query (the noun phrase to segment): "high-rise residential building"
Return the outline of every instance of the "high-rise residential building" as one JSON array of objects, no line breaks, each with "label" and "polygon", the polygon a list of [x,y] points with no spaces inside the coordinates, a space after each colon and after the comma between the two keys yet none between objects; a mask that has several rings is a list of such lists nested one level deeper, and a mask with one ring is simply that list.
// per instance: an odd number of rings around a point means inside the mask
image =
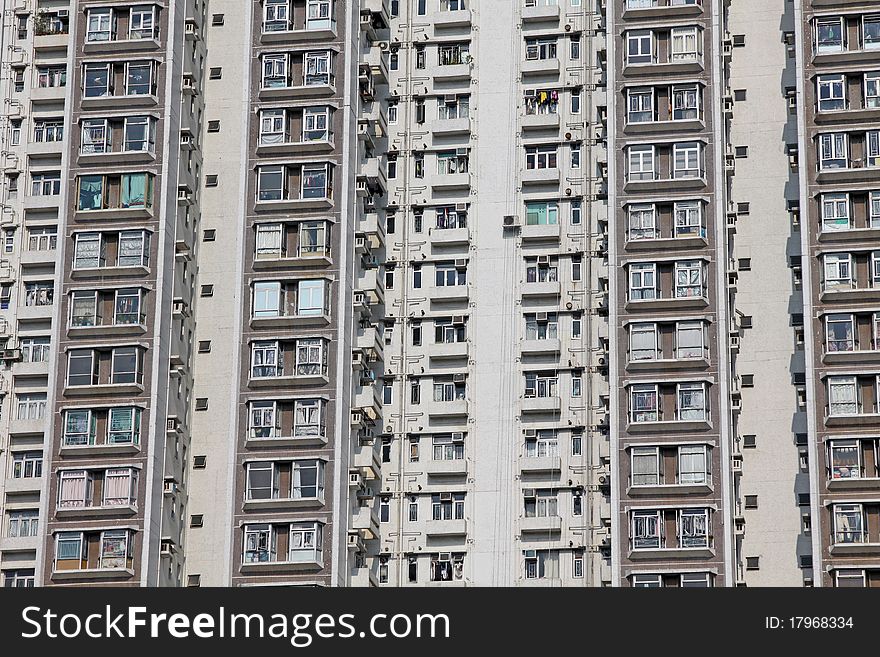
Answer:
[{"label": "high-rise residential building", "polygon": [[768,0],[759,7],[709,0],[2,0],[0,160],[0,575],[3,585],[217,586],[877,586],[878,434],[877,306],[880,142],[880,15],[868,0]]}]

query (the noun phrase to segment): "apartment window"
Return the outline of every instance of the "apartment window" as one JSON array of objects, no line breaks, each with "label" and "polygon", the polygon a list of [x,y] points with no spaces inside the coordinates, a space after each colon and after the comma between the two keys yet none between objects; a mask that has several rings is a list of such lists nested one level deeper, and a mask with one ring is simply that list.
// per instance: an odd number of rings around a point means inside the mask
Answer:
[{"label": "apartment window", "polygon": [[525,442],[525,456],[528,458],[538,458],[555,457],[559,456],[559,450],[558,439],[554,430],[537,430],[535,437],[526,437]]},{"label": "apartment window", "polygon": [[422,44],[415,45],[415,67],[417,70],[421,70],[425,69],[426,65],[426,53],[425,48]]},{"label": "apartment window", "polygon": [[38,536],[38,510],[25,510],[23,511],[10,511],[6,535],[11,538],[15,538],[34,537]]},{"label": "apartment window", "polygon": [[851,314],[833,314],[825,316],[826,334],[826,349],[829,353],[840,352],[849,352],[855,350],[855,344],[854,340],[855,332],[855,317]]},{"label": "apartment window", "polygon": [[853,287],[852,270],[852,256],[848,253],[830,253],[832,254],[825,254],[823,261],[824,283],[824,289],[845,288]]},{"label": "apartment window", "polygon": [[88,119],[82,121],[81,132],[81,145],[80,152],[83,154],[92,154],[105,153],[111,151],[110,140],[110,129],[106,119]]},{"label": "apartment window", "polygon": [[435,213],[435,227],[442,230],[451,229],[466,228],[467,224],[467,214],[466,210],[457,210],[455,206],[437,207]]},{"label": "apartment window", "polygon": [[16,396],[16,419],[25,421],[30,420],[41,420],[44,416],[47,401],[45,393],[18,393]]},{"label": "apartment window", "polygon": [[627,52],[626,60],[627,64],[645,64],[654,62],[653,35],[652,31],[629,31],[626,36],[627,48]]},{"label": "apartment window", "polygon": [[12,478],[16,479],[23,478],[38,478],[42,476],[42,467],[43,463],[42,456],[42,452],[21,452],[13,453],[13,457]]},{"label": "apartment window", "polygon": [[702,220],[702,206],[700,201],[683,201],[674,203],[675,237],[696,236],[705,237],[705,230]]},{"label": "apartment window", "polygon": [[91,9],[88,11],[87,24],[87,31],[86,38],[87,42],[98,42],[111,40],[113,31],[112,10],[108,9]]},{"label": "apartment window", "polygon": [[831,479],[858,479],[862,477],[861,444],[859,440],[834,440],[829,442],[828,453],[828,463]]},{"label": "apartment window", "polygon": [[438,319],[434,321],[435,329],[435,343],[440,344],[451,344],[464,342],[466,338],[465,324],[462,322],[455,322],[450,319]]},{"label": "apartment window", "polygon": [[864,80],[864,96],[865,94],[864,107],[867,109],[873,109],[880,108],[880,73],[875,72],[865,73]]},{"label": "apartment window", "polygon": [[842,74],[826,75],[818,76],[817,81],[817,86],[818,108],[820,112],[842,110],[846,108],[845,90],[846,82],[846,76]]},{"label": "apartment window", "polygon": [[629,146],[627,153],[628,180],[634,181],[645,180],[654,180],[656,176],[655,171],[655,148],[651,145]]},{"label": "apartment window", "polygon": [[582,456],[582,448],[583,438],[582,433],[578,432],[573,432],[571,438],[571,456]]},{"label": "apartment window", "polygon": [[827,380],[829,405],[829,415],[833,416],[852,415],[859,413],[858,393],[856,377],[852,376],[829,376]]},{"label": "apartment window", "polygon": [[636,384],[630,387],[630,404],[631,416],[630,421],[634,423],[647,422],[655,422],[659,420],[658,397],[658,388],[656,384]]},{"label": "apartment window", "polygon": [[659,356],[659,346],[657,325],[653,323],[634,323],[629,325],[630,341],[630,360],[634,361],[649,360],[656,360]]},{"label": "apartment window", "polygon": [[460,154],[455,151],[449,152],[441,152],[437,154],[438,171],[438,175],[450,175],[458,173],[466,173],[468,170],[468,153]]},{"label": "apartment window", "polygon": [[708,462],[706,445],[689,446],[679,446],[678,451],[678,483],[683,484],[704,484],[708,483]]},{"label": "apartment window", "polygon": [[435,267],[435,286],[439,287],[462,286],[467,284],[467,272],[466,268],[461,268],[453,264],[437,264]]},{"label": "apartment window", "polygon": [[702,421],[708,419],[708,415],[706,389],[705,383],[681,383],[677,385],[677,403],[676,407],[677,415],[677,419],[683,421]]},{"label": "apartment window", "polygon": [[525,340],[556,340],[558,337],[558,315],[555,313],[542,313],[540,317],[535,313],[525,315],[526,325]]},{"label": "apartment window", "polygon": [[[34,124],[34,141],[38,143],[48,143],[59,142],[63,140],[64,125],[63,120],[36,120]],[[13,140],[13,144],[18,143]],[[18,122],[20,128],[21,122]]]},{"label": "apartment window", "polygon": [[302,180],[301,197],[305,199],[312,198],[324,198],[328,196],[329,192],[329,183],[328,165],[304,165],[302,168]]},{"label": "apartment window", "polygon": [[528,38],[526,41],[526,60],[545,60],[557,58],[557,40],[554,38]]},{"label": "apartment window", "polygon": [[880,49],[880,16],[876,15],[870,15],[868,16],[863,16],[862,22],[863,46],[864,50],[873,50]]},{"label": "apartment window", "polygon": [[659,449],[656,447],[633,447],[631,450],[631,486],[646,486],[659,485],[660,481],[660,468]]},{"label": "apartment window", "polygon": [[673,120],[695,120],[699,118],[699,100],[700,94],[698,85],[684,85],[680,86],[673,86],[672,91],[672,104]]},{"label": "apartment window", "polygon": [[675,263],[675,294],[676,298],[691,298],[704,296],[703,273],[704,266],[702,261],[696,260],[692,261],[679,261]]},{"label": "apartment window", "polygon": [[679,542],[682,548],[704,548],[709,547],[709,513],[707,509],[683,509],[678,512],[678,519]]},{"label": "apartment window", "polygon": [[540,517],[558,517],[558,505],[557,492],[553,490],[540,490],[538,491],[530,491],[524,497],[524,515],[527,518]]},{"label": "apartment window", "polygon": [[284,175],[284,166],[265,166],[258,169],[258,197],[260,201],[271,201],[282,200],[285,192]]},{"label": "apartment window", "polygon": [[846,133],[827,133],[819,135],[818,141],[819,145],[819,170],[847,168],[848,159],[848,141]]},{"label": "apartment window", "polygon": [[4,588],[33,588],[35,585],[35,569],[16,569],[14,570],[6,570],[2,571],[3,577],[3,584]]},{"label": "apartment window", "polygon": [[835,504],[832,508],[834,527],[834,544],[849,543],[861,543],[866,542],[867,536],[864,509],[861,504]]},{"label": "apartment window", "polygon": [[637,204],[628,206],[629,239],[635,241],[635,240],[654,239],[660,236],[656,223],[656,210],[654,204]]},{"label": "apartment window", "polygon": [[582,204],[580,200],[575,200],[577,201],[572,201],[570,205],[571,217],[570,217],[572,225],[581,225],[582,209]]},{"label": "apartment window", "polygon": [[324,314],[325,308],[325,280],[307,280],[305,281],[299,281],[297,292],[297,316],[311,316]]},{"label": "apartment window", "polygon": [[447,380],[443,377],[436,377],[433,383],[433,401],[443,403],[466,399],[465,389],[466,391],[465,383],[462,381]]},{"label": "apartment window", "polygon": [[126,95],[150,95],[153,91],[153,81],[152,77],[154,65],[152,62],[127,62],[125,68],[126,68],[125,75],[126,84],[125,91]]},{"label": "apartment window", "polygon": [[289,10],[289,0],[265,0],[264,9],[263,32],[286,31],[290,29]]},{"label": "apartment window", "polygon": [[581,149],[580,145],[576,144],[572,144],[570,147],[570,169],[580,169],[581,165]]},{"label": "apartment window", "polygon": [[35,251],[44,251],[55,250],[57,243],[57,227],[53,226],[40,226],[36,227],[27,227],[28,241],[28,250]]},{"label": "apartment window", "polygon": [[661,536],[662,520],[660,511],[650,510],[640,511],[633,511],[631,517],[631,527],[632,545],[633,549],[655,549],[661,547]]},{"label": "apartment window", "polygon": [[559,552],[555,550],[525,550],[524,555],[525,579],[555,579],[559,577]]},{"label": "apartment window", "polygon": [[552,202],[532,202],[526,204],[526,225],[556,225],[558,222],[558,207],[556,203]]},{"label": "apartment window", "polygon": [[525,375],[525,387],[524,396],[527,398],[540,398],[545,399],[558,396],[558,376],[556,373],[536,372],[527,372]]},{"label": "apartment window", "polygon": [[464,436],[460,433],[455,434],[441,434],[432,436],[432,450],[433,460],[438,461],[443,461],[460,460],[464,459]]},{"label": "apartment window", "polygon": [[144,324],[145,320],[145,316],[141,313],[141,290],[138,288],[123,288],[115,290],[113,325],[131,325]]},{"label": "apartment window", "polygon": [[396,125],[398,122],[398,104],[395,102],[389,102],[387,112],[387,121],[389,125]]},{"label": "apartment window", "polygon": [[460,520],[464,519],[464,505],[465,493],[441,493],[432,495],[432,519],[436,521]]},{"label": "apartment window", "polygon": [[571,36],[570,39],[570,51],[569,56],[570,60],[575,61],[580,59],[580,55],[581,45],[579,36]]},{"label": "apartment window", "polygon": [[84,97],[89,98],[109,96],[111,92],[110,85],[111,76],[110,71],[111,65],[106,63],[85,63],[83,73]]},{"label": "apartment window", "polygon": [[137,347],[117,347],[112,350],[111,367],[111,384],[122,384],[139,383],[141,378],[142,373],[140,353]]},{"label": "apartment window", "polygon": [[262,61],[263,65],[262,70],[262,88],[279,88],[289,86],[288,67],[288,56],[284,54],[270,54],[263,56]]},{"label": "apartment window", "polygon": [[124,121],[124,129],[123,150],[126,152],[151,152],[154,150],[156,122],[147,117],[126,117]]},{"label": "apartment window", "polygon": [[657,289],[656,266],[654,263],[629,264],[629,298],[631,301],[638,300],[648,300],[657,298]]},{"label": "apartment window", "polygon": [[628,89],[628,121],[631,123],[650,122],[654,120],[654,98],[653,87]]},{"label": "apartment window", "polygon": [[48,306],[54,304],[54,285],[52,281],[44,282],[30,282],[25,284],[25,305],[29,307]]},{"label": "apartment window", "polygon": [[554,145],[546,146],[534,146],[526,148],[526,168],[530,170],[541,169],[553,169],[557,168],[557,147]]},{"label": "apartment window", "polygon": [[441,44],[438,48],[438,63],[440,66],[457,65],[468,63],[469,57],[469,43],[461,43],[459,44]]},{"label": "apartment window", "polygon": [[[633,588],[661,588],[663,587],[661,575],[644,574],[633,575],[632,582]],[[649,3],[655,0],[628,0],[632,3]]]},{"label": "apartment window", "polygon": [[705,357],[704,336],[704,330],[702,322],[698,321],[691,322],[676,322],[675,340],[676,356],[677,359],[696,359]]},{"label": "apartment window", "polygon": [[670,59],[674,62],[698,60],[699,56],[699,35],[698,28],[694,27],[684,27],[671,29],[671,38],[672,46]]},{"label": "apartment window", "polygon": [[61,174],[57,171],[48,172],[32,173],[31,178],[32,182],[31,193],[32,196],[55,196],[60,194],[61,180]]},{"label": "apartment window", "polygon": [[[20,119],[10,121],[10,145],[15,146],[20,145],[21,141],[22,127],[22,120]],[[37,122],[35,125],[35,141],[43,141],[40,139],[36,139],[36,125],[42,122]]]},{"label": "apartment window", "polygon": [[54,88],[66,86],[66,65],[54,65],[50,66],[40,66],[37,70],[37,84],[38,88]]},{"label": "apartment window", "polygon": [[700,164],[701,148],[699,143],[676,143],[673,148],[673,178],[677,179],[686,178],[699,178],[702,174]]},{"label": "apartment window", "polygon": [[820,205],[823,231],[849,230],[851,228],[850,217],[850,208],[849,195],[846,193],[826,193],[821,195]]},{"label": "apartment window", "polygon": [[150,7],[136,6],[131,8],[129,23],[129,39],[150,39],[158,37],[158,27],[156,17],[155,7]]},{"label": "apartment window", "polygon": [[330,70],[331,62],[331,51],[321,51],[319,52],[306,52],[304,59],[305,81],[305,86],[326,85],[331,84],[331,74]]},{"label": "apartment window", "polygon": [[44,362],[48,362],[50,351],[50,337],[24,337],[20,339],[20,346],[22,354],[22,362],[30,362],[35,363]]},{"label": "apartment window", "polygon": [[558,281],[558,267],[554,259],[548,259],[548,262],[540,262],[540,259],[532,258],[526,259],[526,283],[535,283],[554,282]]},{"label": "apartment window", "polygon": [[271,341],[262,341],[253,343],[251,357],[251,376],[254,378],[261,378],[281,376],[282,372],[281,353],[279,343]]}]

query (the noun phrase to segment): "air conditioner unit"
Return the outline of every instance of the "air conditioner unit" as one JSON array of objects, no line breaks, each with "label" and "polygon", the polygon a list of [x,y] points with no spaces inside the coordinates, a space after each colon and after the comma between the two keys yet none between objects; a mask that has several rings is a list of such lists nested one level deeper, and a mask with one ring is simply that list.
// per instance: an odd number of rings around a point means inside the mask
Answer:
[{"label": "air conditioner unit", "polygon": [[452,438],[453,442],[463,442],[464,440],[464,433],[462,432],[456,432],[452,433]]},{"label": "air conditioner unit", "polygon": [[742,472],[742,468],[743,462],[741,457],[734,457],[731,463],[733,473],[734,472]]},{"label": "air conditioner unit", "polygon": [[452,493],[446,492],[448,493],[440,493],[440,500],[443,501],[452,501],[453,497]]},{"label": "air conditioner unit", "polygon": [[196,23],[188,21],[185,25],[185,33],[188,34],[195,34],[197,30],[197,26]]},{"label": "air conditioner unit", "polygon": [[363,411],[359,409],[352,409],[351,414],[350,423],[353,425],[357,425],[362,423],[364,419]]},{"label": "air conditioner unit", "polygon": [[609,484],[610,482],[610,475],[606,475],[602,474],[604,475],[599,475],[597,479],[599,485],[601,486],[605,486]]},{"label": "air conditioner unit", "polygon": [[458,269],[466,269],[468,263],[467,259],[460,258],[455,260],[455,268]]},{"label": "air conditioner unit", "polygon": [[550,257],[547,255],[537,256],[537,263],[540,264],[549,264],[550,262]]},{"label": "air conditioner unit", "polygon": [[536,321],[539,322],[546,322],[549,320],[549,316],[547,312],[540,312],[536,313]]},{"label": "air conditioner unit", "polygon": [[464,383],[466,380],[466,375],[462,373],[457,373],[459,374],[453,374],[453,382],[456,383]]},{"label": "air conditioner unit", "polygon": [[160,545],[160,553],[163,555],[171,555],[173,552],[173,544],[171,541],[167,541],[163,540]]},{"label": "air conditioner unit", "polygon": [[516,227],[520,226],[519,218],[515,215],[505,215],[503,218],[503,225],[506,227]]},{"label": "air conditioner unit", "polygon": [[537,94],[536,90],[532,89],[530,89],[524,91],[524,97],[527,98],[535,98]]},{"label": "air conditioner unit", "polygon": [[527,488],[523,490],[523,496],[526,498],[531,498],[536,497],[536,493],[535,489]]},{"label": "air conditioner unit", "polygon": [[565,132],[565,140],[567,141],[571,141],[572,137],[572,133],[571,132],[567,132],[566,134]]},{"label": "air conditioner unit", "polygon": [[181,135],[180,140],[180,145],[183,146],[188,146],[192,144],[192,136],[190,135]]},{"label": "air conditioner unit", "polygon": [[347,535],[347,545],[348,547],[357,551],[362,551],[364,546],[363,545],[363,541],[360,535],[357,531],[353,531]]},{"label": "air conditioner unit", "polygon": [[457,95],[453,94],[448,94],[444,96],[444,100],[445,104],[449,105],[454,104],[457,102]]},{"label": "air conditioner unit", "polygon": [[177,482],[172,479],[164,481],[163,489],[164,493],[169,494],[175,494],[178,489]]},{"label": "air conditioner unit", "polygon": [[456,203],[455,208],[456,212],[466,212],[468,209],[468,204],[466,203]]},{"label": "air conditioner unit", "polygon": [[366,359],[362,351],[358,350],[354,350],[352,354],[352,366],[360,366],[366,364]]},{"label": "air conditioner unit", "polygon": [[524,434],[526,438],[533,438],[537,437],[537,430],[535,429],[524,429]]},{"label": "air conditioner unit", "polygon": [[459,156],[467,156],[470,150],[466,147],[459,147],[457,148],[456,149],[456,155]]},{"label": "air conditioner unit", "polygon": [[349,476],[349,486],[352,487],[360,488],[364,485],[362,474],[358,471],[350,471]]},{"label": "air conditioner unit", "polygon": [[195,85],[194,78],[188,75],[187,75],[182,78],[182,87],[185,89],[193,89]]},{"label": "air conditioner unit", "polygon": [[532,559],[536,558],[536,550],[524,550],[524,557],[527,559]]},{"label": "air conditioner unit", "polygon": [[452,324],[455,325],[464,325],[466,320],[465,321],[465,316],[453,316],[452,319]]},{"label": "air conditioner unit", "polygon": [[58,9],[56,12],[57,17],[62,18],[68,18],[69,16],[69,10],[67,9]]}]

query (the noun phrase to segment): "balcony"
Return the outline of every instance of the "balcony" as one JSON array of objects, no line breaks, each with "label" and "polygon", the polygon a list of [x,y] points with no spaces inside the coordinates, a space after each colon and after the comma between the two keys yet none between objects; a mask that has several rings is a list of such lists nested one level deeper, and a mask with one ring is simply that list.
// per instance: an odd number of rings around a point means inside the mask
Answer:
[{"label": "balcony", "polygon": [[520,457],[519,462],[519,468],[522,473],[533,473],[537,474],[552,473],[561,473],[562,469],[562,460],[560,456],[549,456],[545,457]]},{"label": "balcony", "polygon": [[542,114],[528,114],[523,116],[521,120],[521,126],[523,131],[552,130],[558,130],[562,122],[558,113],[544,113]]},{"label": "balcony", "polygon": [[435,32],[449,28],[470,27],[472,20],[471,11],[467,9],[462,10],[448,11],[442,11],[434,12],[432,16]]},{"label": "balcony", "polygon": [[560,8],[558,4],[550,5],[529,6],[523,7],[521,16],[524,24],[528,23],[553,22],[558,23],[560,16]]},{"label": "balcony", "polygon": [[431,346],[428,351],[429,358],[432,360],[440,360],[463,359],[468,357],[469,344],[466,340],[461,342],[441,343],[436,343]]},{"label": "balcony", "polygon": [[468,473],[468,468],[467,459],[440,460],[429,460],[425,465],[425,469],[428,476],[436,476],[440,477],[447,476],[466,476]]},{"label": "balcony", "polygon": [[452,285],[450,286],[431,287],[430,292],[430,297],[432,302],[465,302],[469,300],[469,285]]},{"label": "balcony", "polygon": [[431,123],[430,130],[434,136],[442,136],[465,135],[469,134],[471,130],[471,125],[469,117],[461,118],[436,120]]},{"label": "balcony", "polygon": [[559,356],[561,352],[561,341],[558,339],[544,339],[540,340],[523,340],[521,343],[521,352],[524,356],[529,355],[545,355],[550,354]]},{"label": "balcony", "polygon": [[469,228],[461,228],[439,229],[435,227],[429,229],[429,234],[432,245],[447,246],[466,245],[470,242]]},{"label": "balcony", "polygon": [[549,396],[547,397],[524,397],[521,401],[521,409],[523,414],[540,413],[548,413],[557,414],[561,412],[561,398],[557,396]]},{"label": "balcony", "polygon": [[559,59],[553,58],[548,58],[544,59],[537,59],[525,60],[522,62],[521,71],[523,77],[540,76],[558,76],[560,71],[560,63]]},{"label": "balcony", "polygon": [[432,68],[433,76],[434,82],[461,82],[470,80],[471,76],[471,65],[468,63],[463,63],[459,64],[449,64]]},{"label": "balcony", "polygon": [[551,185],[559,187],[561,177],[561,171],[557,168],[542,168],[540,169],[524,169],[521,173],[521,181],[524,186],[537,186],[542,185],[546,186]]},{"label": "balcony", "polygon": [[521,237],[523,241],[559,241],[561,234],[561,228],[559,224],[537,224],[531,225],[527,224],[521,227]]},{"label": "balcony", "polygon": [[467,536],[467,521],[463,519],[460,520],[429,520],[424,523],[425,529],[425,535],[429,537],[442,537]]},{"label": "balcony", "polygon": [[467,417],[469,410],[469,405],[467,399],[458,399],[446,402],[431,402],[428,412],[428,417],[439,419],[455,417]]},{"label": "balcony", "polygon": [[543,282],[536,282],[524,283],[521,288],[521,294],[523,298],[559,297],[561,293],[561,285],[559,281],[547,281]]},{"label": "balcony", "polygon": [[520,518],[519,523],[520,530],[523,534],[532,533],[539,533],[543,534],[556,533],[560,533],[562,529],[562,519],[558,516],[548,516],[544,517],[526,517]]},{"label": "balcony", "polygon": [[431,188],[435,191],[462,191],[469,190],[471,185],[471,174],[466,172],[464,173],[458,173],[438,175],[431,179]]}]

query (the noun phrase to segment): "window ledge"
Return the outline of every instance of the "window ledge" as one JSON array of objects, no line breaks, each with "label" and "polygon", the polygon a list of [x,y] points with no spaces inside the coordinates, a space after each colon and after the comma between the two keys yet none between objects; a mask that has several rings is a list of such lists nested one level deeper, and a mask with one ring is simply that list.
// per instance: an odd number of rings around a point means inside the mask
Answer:
[{"label": "window ledge", "polygon": [[152,210],[145,208],[109,208],[97,210],[75,210],[75,221],[79,222],[83,221],[122,220],[120,221],[143,220],[148,220],[153,218]]},{"label": "window ledge", "polygon": [[264,573],[275,574],[276,571],[280,572],[306,570],[320,570],[324,567],[320,561],[315,560],[311,561],[292,562],[288,561],[279,561],[247,563],[241,563],[240,570],[241,574],[252,573]]},{"label": "window ledge", "polygon": [[250,448],[265,448],[269,449],[308,446],[322,447],[326,445],[328,441],[327,436],[306,436],[302,437],[286,436],[275,438],[256,438],[250,437],[246,439],[246,445]]},{"label": "window ledge", "polygon": [[322,152],[329,152],[334,150],[335,145],[332,139],[326,140],[302,141],[266,144],[258,143],[256,150],[257,154],[269,156],[277,155]]},{"label": "window ledge", "polygon": [[153,107],[158,106],[159,102],[158,97],[153,94],[140,94],[136,95],[113,95],[84,98],[80,100],[82,109],[93,109],[130,108]]},{"label": "window ledge", "polygon": [[297,376],[291,376],[287,376],[254,378],[250,378],[248,382],[248,387],[253,388],[266,388],[296,386],[324,386],[329,384],[329,379],[327,375]]},{"label": "window ledge", "polygon": [[832,555],[855,555],[859,554],[872,555],[880,555],[880,543],[872,542],[864,542],[862,543],[840,543],[832,544],[829,550]]},{"label": "window ledge", "polygon": [[626,366],[627,370],[637,371],[648,370],[675,370],[688,369],[701,370],[708,369],[710,365],[709,358],[697,358],[693,359],[666,359],[644,360],[628,361]]},{"label": "window ledge", "polygon": [[110,516],[131,516],[137,514],[137,508],[130,505],[121,505],[117,506],[92,506],[61,508],[56,507],[54,516],[57,518],[102,518]]},{"label": "window ledge", "polygon": [[683,297],[679,298],[674,297],[670,298],[651,299],[637,300],[631,300],[626,302],[626,309],[630,311],[642,309],[650,310],[661,309],[703,308],[709,305],[708,299],[704,297]]},{"label": "window ledge", "polygon": [[158,38],[150,38],[148,39],[121,39],[101,41],[87,41],[82,45],[82,49],[85,54],[110,53],[122,54],[121,52],[158,50],[161,46]]},{"label": "window ledge", "polygon": [[137,395],[144,392],[144,385],[139,383],[131,383],[129,384],[101,384],[78,386],[66,386],[63,390],[63,396],[85,396],[108,395],[127,393]]},{"label": "window ledge", "polygon": [[145,151],[117,151],[119,152],[98,153],[88,154],[80,153],[77,155],[78,159],[78,164],[83,165],[94,165],[93,164],[114,166],[119,165],[147,163],[153,163],[156,159],[155,152]]},{"label": "window ledge", "polygon": [[71,278],[76,279],[103,279],[106,277],[126,277],[131,276],[141,278],[147,276],[150,272],[149,267],[139,266],[133,266],[129,267],[102,267],[87,269],[75,269],[70,271]]},{"label": "window ledge", "polygon": [[332,265],[332,261],[329,255],[319,255],[317,256],[280,256],[274,257],[258,256],[253,259],[253,269],[286,269],[292,266],[328,267]]},{"label": "window ledge", "polygon": [[337,36],[337,30],[335,25],[318,29],[309,29],[305,28],[271,31],[261,31],[260,38],[261,43],[273,44],[287,42],[297,42],[305,40],[335,40]]},{"label": "window ledge", "polygon": [[872,239],[876,240],[880,238],[880,226],[876,227],[856,228],[845,230],[821,230],[818,235],[818,241],[822,243],[826,242],[847,241],[858,241]]},{"label": "window ledge", "polygon": [[316,508],[325,506],[325,501],[319,498],[286,498],[284,499],[252,500],[245,500],[243,503],[243,510],[266,510],[290,508]]},{"label": "window ledge", "polygon": [[125,443],[115,444],[103,443],[101,444],[77,445],[61,445],[59,449],[60,454],[66,456],[81,456],[89,458],[99,455],[128,455],[140,453],[140,446],[137,444],[129,444]]},{"label": "window ledge", "polygon": [[315,327],[326,326],[330,324],[330,318],[328,314],[321,314],[319,315],[299,315],[275,317],[252,317],[249,323],[252,328],[273,328],[296,327]]},{"label": "window ledge", "polygon": [[625,134],[639,134],[662,133],[666,135],[678,132],[698,131],[706,129],[705,121],[698,119],[679,119],[681,120],[669,119],[671,120],[657,121],[633,122],[627,121],[623,130]]},{"label": "window ledge", "polygon": [[688,16],[696,16],[703,13],[703,7],[697,3],[692,5],[674,6],[658,6],[643,8],[634,8],[624,7],[622,17],[628,20],[637,20],[643,18],[654,18],[659,17],[668,18]]},{"label": "window ledge", "polygon": [[639,433],[663,431],[691,431],[712,430],[712,423],[707,420],[670,420],[666,421],[638,422],[640,423],[627,422],[626,429],[628,433]]},{"label": "window ledge", "polygon": [[665,484],[638,486],[629,485],[627,489],[627,494],[631,496],[676,496],[684,494],[706,494],[710,493],[714,490],[712,484]]},{"label": "window ledge", "polygon": [[880,414],[876,413],[861,413],[863,414],[844,415],[832,416],[826,415],[824,419],[825,425],[830,427],[843,426],[862,426],[875,425],[880,418]]},{"label": "window ledge", "polygon": [[131,568],[97,568],[95,569],[85,569],[54,571],[51,577],[53,581],[73,580],[82,579],[128,579],[134,577],[134,570]]},{"label": "window ledge", "polygon": [[334,82],[329,84],[311,85],[303,85],[284,87],[261,87],[259,90],[259,96],[261,100],[272,99],[296,98],[304,96],[335,96],[337,92]]},{"label": "window ledge", "polygon": [[880,489],[880,478],[874,477],[861,477],[859,478],[846,478],[828,479],[826,485],[829,490],[856,489]]},{"label": "window ledge", "polygon": [[333,207],[333,199],[326,197],[319,197],[315,198],[283,199],[270,201],[262,200],[257,200],[254,208],[258,211],[289,210],[302,209],[328,209]]},{"label": "window ledge", "polygon": [[68,326],[68,335],[82,337],[93,336],[98,337],[102,336],[131,335],[140,335],[146,333],[147,329],[146,325],[142,324],[111,324],[107,325],[85,326]]},{"label": "window ledge", "polygon": [[715,551],[711,548],[702,547],[700,548],[660,548],[638,549],[629,549],[628,558],[632,561],[644,559],[694,558],[705,559],[711,558],[715,556]]}]

